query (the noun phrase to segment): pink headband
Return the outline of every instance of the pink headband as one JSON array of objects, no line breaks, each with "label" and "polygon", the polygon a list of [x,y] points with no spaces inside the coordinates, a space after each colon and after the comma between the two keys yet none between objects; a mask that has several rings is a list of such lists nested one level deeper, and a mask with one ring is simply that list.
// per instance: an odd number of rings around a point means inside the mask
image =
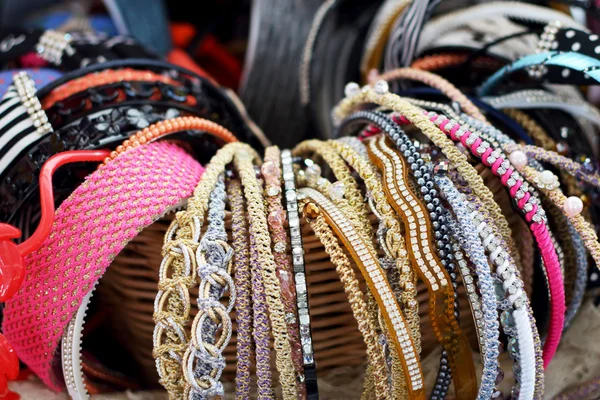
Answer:
[{"label": "pink headband", "polygon": [[51,388],[59,390],[64,386],[54,378],[51,364],[63,332],[84,298],[94,287],[114,258],[141,230],[183,199],[191,196],[204,170],[201,165],[177,145],[165,142],[156,142],[136,148],[121,155],[89,176],[57,210],[51,233],[39,249],[25,259],[27,271],[22,287],[13,298],[6,303],[3,326],[4,334],[13,346],[18,356]]}]

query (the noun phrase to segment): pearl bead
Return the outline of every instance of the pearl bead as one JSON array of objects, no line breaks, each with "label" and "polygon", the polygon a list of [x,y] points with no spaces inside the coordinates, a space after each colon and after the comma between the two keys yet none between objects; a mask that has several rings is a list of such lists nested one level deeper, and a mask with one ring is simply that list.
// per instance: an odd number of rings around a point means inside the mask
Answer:
[{"label": "pearl bead", "polygon": [[346,97],[352,97],[360,93],[360,86],[355,82],[350,82],[345,85],[345,87],[344,92]]},{"label": "pearl bead", "polygon": [[545,185],[552,185],[556,179],[554,174],[550,171],[549,170],[545,170],[539,174],[539,182]]},{"label": "pearl bead", "polygon": [[572,196],[567,198],[563,206],[563,208],[565,212],[568,216],[575,216],[581,213],[583,209],[583,203],[581,199],[576,196]]},{"label": "pearl bead", "polygon": [[522,151],[518,150],[513,152],[509,155],[509,159],[512,165],[518,170],[520,170],[526,166],[528,162],[528,158],[527,155]]},{"label": "pearl bead", "polygon": [[387,81],[383,80],[380,80],[376,82],[374,86],[374,89],[377,94],[384,94],[388,92],[389,90],[389,86]]}]

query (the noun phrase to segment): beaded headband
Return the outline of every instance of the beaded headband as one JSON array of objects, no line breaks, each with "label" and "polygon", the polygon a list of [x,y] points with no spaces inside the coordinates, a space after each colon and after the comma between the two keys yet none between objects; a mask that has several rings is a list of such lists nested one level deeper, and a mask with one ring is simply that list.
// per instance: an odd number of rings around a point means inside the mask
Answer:
[{"label": "beaded headband", "polygon": [[19,357],[51,388],[57,390],[62,386],[52,372],[52,363],[63,332],[81,304],[86,294],[90,292],[114,258],[135,235],[168,209],[191,195],[204,169],[190,155],[176,145],[164,142],[158,142],[132,149],[88,177],[57,210],[52,231],[39,249],[26,258],[28,273],[19,292],[6,304],[3,327],[5,335],[13,345]]}]

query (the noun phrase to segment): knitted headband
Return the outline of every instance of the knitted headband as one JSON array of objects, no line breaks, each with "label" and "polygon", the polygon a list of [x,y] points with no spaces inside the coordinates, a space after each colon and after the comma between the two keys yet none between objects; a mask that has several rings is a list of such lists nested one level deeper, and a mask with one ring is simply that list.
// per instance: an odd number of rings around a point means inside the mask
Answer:
[{"label": "knitted headband", "polygon": [[203,171],[202,166],[177,145],[165,142],[157,142],[132,149],[89,176],[57,210],[51,233],[39,249],[26,258],[27,273],[21,289],[6,305],[3,324],[4,334],[14,347],[17,354],[47,385],[56,390],[61,390],[62,385],[52,372],[52,361],[57,350],[63,332],[84,298],[94,287],[114,258],[141,230],[182,200],[192,195]]}]

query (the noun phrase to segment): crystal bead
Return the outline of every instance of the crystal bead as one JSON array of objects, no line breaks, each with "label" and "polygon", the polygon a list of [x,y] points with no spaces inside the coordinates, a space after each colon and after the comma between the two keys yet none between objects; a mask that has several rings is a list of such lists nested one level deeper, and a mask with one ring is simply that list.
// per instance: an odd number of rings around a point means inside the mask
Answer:
[{"label": "crystal bead", "polygon": [[387,81],[383,80],[380,80],[376,82],[374,86],[374,89],[377,94],[384,94],[388,92],[389,90],[389,85]]},{"label": "crystal bead", "polygon": [[303,356],[303,360],[304,364],[312,364],[314,363],[314,359],[312,354],[304,354]]},{"label": "crystal bead", "polygon": [[261,172],[264,178],[276,178],[277,176],[278,169],[275,163],[271,161],[266,161],[261,167]]},{"label": "crystal bead", "polygon": [[273,226],[279,227],[283,226],[284,223],[286,218],[286,215],[284,211],[280,209],[281,210],[272,211],[268,216],[268,222]]},{"label": "crystal bead", "polygon": [[277,195],[281,192],[281,188],[276,186],[272,186],[267,189],[267,195],[272,197]]},{"label": "crystal bead", "polygon": [[504,327],[513,327],[514,325],[514,319],[512,313],[506,311],[502,313],[501,317],[501,321]]},{"label": "crystal bead", "polygon": [[518,343],[516,338],[513,337],[509,339],[508,344],[508,349],[509,353],[513,359],[517,357],[518,355]]},{"label": "crystal bead", "polygon": [[334,183],[330,186],[328,190],[330,197],[334,200],[340,200],[344,198],[345,190],[345,186],[343,182],[339,181]]},{"label": "crystal bead", "polygon": [[281,241],[280,242],[276,242],[274,246],[274,251],[278,253],[283,253],[285,252],[287,247],[285,242]]}]

